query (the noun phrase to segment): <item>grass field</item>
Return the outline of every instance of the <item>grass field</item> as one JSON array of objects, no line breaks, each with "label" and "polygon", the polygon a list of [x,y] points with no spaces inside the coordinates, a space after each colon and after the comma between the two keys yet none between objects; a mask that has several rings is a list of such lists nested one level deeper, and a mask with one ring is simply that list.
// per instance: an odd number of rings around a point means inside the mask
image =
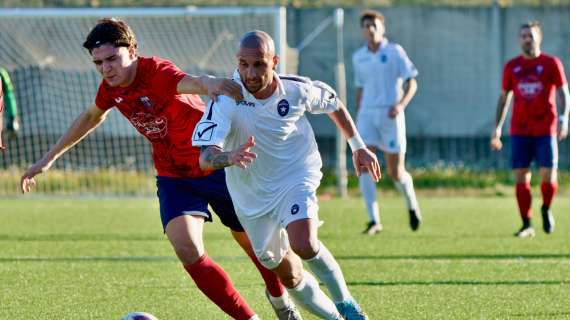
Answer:
[{"label": "grass field", "polygon": [[[392,196],[381,198],[385,231],[376,237],[366,237],[359,234],[366,220],[361,199],[321,201],[321,216],[326,222],[320,230],[320,237],[337,257],[352,291],[372,319],[562,319],[570,317],[570,198],[557,198],[554,208],[558,224],[555,234],[545,235],[540,230],[540,219],[536,220],[537,236],[532,239],[516,239],[511,235],[519,226],[514,199],[510,197],[462,197],[424,196],[420,198],[426,223],[418,233],[409,232],[402,199]],[[20,197],[0,200],[0,319],[117,319],[131,311],[141,310],[152,313],[161,319],[226,319],[223,313],[203,297],[176,260],[160,226],[157,201],[153,199],[53,199]],[[264,319],[274,319],[273,314],[263,295],[262,283],[253,266],[218,222],[206,226],[206,245],[210,255],[227,270],[241,292]],[[535,199],[535,213],[540,201]],[[305,319],[315,319],[305,313]]]}]

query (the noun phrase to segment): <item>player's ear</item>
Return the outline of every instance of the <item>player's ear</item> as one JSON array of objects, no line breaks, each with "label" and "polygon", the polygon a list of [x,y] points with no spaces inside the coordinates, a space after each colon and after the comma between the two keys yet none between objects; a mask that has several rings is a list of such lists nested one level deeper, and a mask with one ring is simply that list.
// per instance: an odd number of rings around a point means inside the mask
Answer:
[{"label": "player's ear", "polygon": [[279,62],[279,57],[276,55],[274,55],[273,58],[273,70],[276,70],[277,65]]},{"label": "player's ear", "polygon": [[131,46],[128,47],[129,57],[130,58],[133,60],[136,58],[136,47],[131,45]]}]

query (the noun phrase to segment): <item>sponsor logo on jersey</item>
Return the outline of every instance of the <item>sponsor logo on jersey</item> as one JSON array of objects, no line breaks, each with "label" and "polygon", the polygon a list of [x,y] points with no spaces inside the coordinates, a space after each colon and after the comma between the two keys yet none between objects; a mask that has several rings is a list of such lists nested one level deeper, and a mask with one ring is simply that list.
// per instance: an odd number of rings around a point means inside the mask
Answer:
[{"label": "sponsor logo on jersey", "polygon": [[291,214],[294,215],[298,213],[300,209],[299,205],[298,204],[294,204],[291,208]]},{"label": "sponsor logo on jersey", "polygon": [[543,90],[543,84],[537,79],[524,79],[519,82],[517,87],[519,92],[523,98],[528,99],[532,99],[538,96]]},{"label": "sponsor logo on jersey", "polygon": [[216,128],[218,124],[208,121],[204,121],[206,122],[202,122],[197,125],[193,139],[195,141],[210,141],[212,138],[215,126]]},{"label": "sponsor logo on jersey", "polygon": [[167,134],[167,121],[166,117],[162,116],[155,116],[155,115],[142,112],[138,112],[133,114],[129,119],[135,128],[142,134],[150,140],[162,138]]},{"label": "sponsor logo on jersey", "polygon": [[251,107],[253,108],[255,107],[255,103],[253,102],[242,100],[240,101],[236,101],[236,105],[238,106],[242,105],[247,107]]},{"label": "sponsor logo on jersey", "polygon": [[278,114],[283,117],[287,115],[289,111],[290,107],[289,102],[285,99],[283,99],[278,102],[277,107]]}]

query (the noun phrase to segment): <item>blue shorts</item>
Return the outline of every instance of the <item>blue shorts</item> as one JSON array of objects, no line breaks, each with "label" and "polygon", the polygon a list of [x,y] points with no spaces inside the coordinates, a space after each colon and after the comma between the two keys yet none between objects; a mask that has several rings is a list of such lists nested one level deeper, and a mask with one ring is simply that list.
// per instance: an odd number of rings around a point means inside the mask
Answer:
[{"label": "blue shorts", "polygon": [[157,176],[157,193],[160,205],[160,212],[163,229],[174,218],[183,215],[200,215],[205,217],[207,221],[212,221],[212,215],[208,208],[208,204],[218,216],[223,224],[232,230],[240,232],[244,230],[239,221],[236,215],[232,201],[226,185],[224,170],[219,170],[207,176],[195,178],[176,178]]},{"label": "blue shorts", "polygon": [[513,169],[529,168],[533,159],[535,160],[539,168],[557,168],[558,164],[558,148],[557,141],[555,136],[515,136],[517,135],[511,137],[511,164]]}]

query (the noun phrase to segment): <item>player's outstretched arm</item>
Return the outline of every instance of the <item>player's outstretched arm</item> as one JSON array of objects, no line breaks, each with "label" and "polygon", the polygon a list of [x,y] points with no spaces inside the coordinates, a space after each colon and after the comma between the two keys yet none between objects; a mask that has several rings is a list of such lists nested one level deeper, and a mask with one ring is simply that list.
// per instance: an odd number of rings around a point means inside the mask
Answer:
[{"label": "player's outstretched arm", "polygon": [[248,141],[233,151],[225,152],[218,146],[214,145],[208,146],[202,146],[199,161],[200,167],[204,170],[215,170],[224,168],[229,166],[236,165],[241,168],[244,169],[256,159],[257,155],[249,150],[255,145],[254,137],[249,137]]},{"label": "player's outstretched arm", "polygon": [[557,95],[559,104],[562,109],[559,116],[558,137],[559,141],[566,139],[568,135],[568,130],[570,110],[570,95],[568,85],[567,83],[557,89]]},{"label": "player's outstretched arm", "polygon": [[186,75],[177,85],[177,91],[181,94],[191,94],[208,95],[212,100],[217,101],[217,97],[220,95],[225,95],[233,98],[234,100],[239,101],[243,100],[242,89],[238,83],[228,78],[217,78],[209,75],[199,76]]},{"label": "player's outstretched arm", "polygon": [[105,111],[100,109],[95,105],[92,105],[75,119],[73,123],[58,141],[44,156],[44,157],[31,166],[23,175],[21,178],[21,190],[23,193],[30,192],[32,187],[36,184],[34,177],[38,174],[42,173],[48,170],[56,160],[68,150],[89,134],[89,133],[103,122],[109,110]]},{"label": "player's outstretched arm", "polygon": [[502,127],[507,115],[510,102],[512,95],[512,91],[502,91],[497,103],[496,120],[494,129],[492,133],[490,144],[492,149],[497,151],[502,149],[501,134],[502,136]]},{"label": "player's outstretched arm", "polygon": [[375,154],[368,149],[362,140],[348,111],[342,102],[338,100],[339,109],[329,114],[329,116],[347,139],[353,152],[353,162],[357,176],[359,176],[364,171],[369,172],[374,181],[378,181],[381,177],[380,165]]}]

